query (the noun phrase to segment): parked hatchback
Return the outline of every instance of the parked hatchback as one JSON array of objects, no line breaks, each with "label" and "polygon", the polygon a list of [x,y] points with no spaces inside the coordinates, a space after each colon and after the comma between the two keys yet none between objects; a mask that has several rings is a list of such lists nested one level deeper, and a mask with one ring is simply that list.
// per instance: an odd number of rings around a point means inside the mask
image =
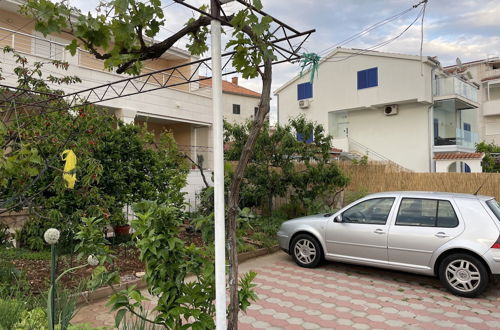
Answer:
[{"label": "parked hatchback", "polygon": [[398,270],[427,275],[438,276],[445,287],[454,294],[466,297],[475,297],[484,291],[492,277],[500,274],[500,204],[492,197],[449,193],[427,192],[388,192],[369,195],[347,206],[333,214],[322,214],[289,220],[283,223],[278,233],[279,246],[292,256],[299,266],[311,268],[317,266],[323,259]]}]

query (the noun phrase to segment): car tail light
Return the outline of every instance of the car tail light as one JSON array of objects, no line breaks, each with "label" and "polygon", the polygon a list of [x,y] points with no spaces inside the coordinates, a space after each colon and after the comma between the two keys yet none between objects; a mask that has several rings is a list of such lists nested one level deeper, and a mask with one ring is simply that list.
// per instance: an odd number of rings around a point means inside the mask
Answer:
[{"label": "car tail light", "polygon": [[499,237],[495,243],[493,244],[491,248],[496,249],[500,249],[500,235]]}]

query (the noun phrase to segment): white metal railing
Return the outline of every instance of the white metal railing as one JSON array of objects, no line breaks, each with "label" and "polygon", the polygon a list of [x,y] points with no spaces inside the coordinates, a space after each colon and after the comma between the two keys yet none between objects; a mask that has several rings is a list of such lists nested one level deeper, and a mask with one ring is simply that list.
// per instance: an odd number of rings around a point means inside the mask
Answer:
[{"label": "white metal railing", "polygon": [[[56,40],[35,35],[2,27],[0,27],[0,47],[9,46],[21,53],[28,54],[47,59],[67,61],[72,65],[76,65],[83,68],[98,70],[108,74],[119,75],[104,69],[103,61],[97,59],[89,52],[81,48],[77,48],[77,54],[73,58],[65,47],[70,43],[61,42]],[[153,75],[155,79],[149,78],[148,83],[158,85],[168,82],[176,83],[186,81],[186,78],[172,72],[164,72]],[[142,73],[149,73],[157,70],[155,69],[144,67]],[[197,89],[195,84],[189,83],[189,92]],[[139,78],[143,82],[147,78]],[[75,59],[73,63],[72,59]]]},{"label": "white metal railing", "polygon": [[385,156],[350,138],[348,138],[349,144],[349,152],[354,152],[362,155],[366,155],[368,159],[379,162],[388,164],[397,168],[402,171],[413,172],[413,171],[397,163]]},{"label": "white metal railing", "polygon": [[452,77],[437,78],[434,84],[434,88],[433,92],[434,96],[438,96],[457,95],[461,96],[476,103],[478,102],[478,88],[474,85],[470,83],[466,82],[462,80],[457,77],[452,76]]}]

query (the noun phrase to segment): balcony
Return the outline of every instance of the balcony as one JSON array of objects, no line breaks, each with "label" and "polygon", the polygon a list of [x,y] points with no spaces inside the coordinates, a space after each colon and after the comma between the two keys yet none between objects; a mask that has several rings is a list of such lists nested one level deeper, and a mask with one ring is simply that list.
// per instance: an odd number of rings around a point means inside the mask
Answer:
[{"label": "balcony", "polygon": [[500,115],[500,99],[496,99],[498,100],[490,100],[483,102],[482,106],[483,108],[483,115],[485,116],[489,116]]},{"label": "balcony", "polygon": [[[87,51],[83,49],[77,48],[77,53],[73,57],[66,48],[70,41],[57,37],[47,36],[47,39],[41,35],[34,35],[19,31],[12,30],[4,27],[0,27],[0,48],[7,46],[14,48],[17,52],[45,59],[58,60],[67,62],[73,67],[77,67],[101,72],[106,74],[108,78],[99,82],[106,83],[115,79],[122,79],[123,75],[117,74],[106,69],[103,61],[97,59]],[[191,74],[191,66],[188,65],[177,70],[182,74],[171,71],[155,74],[154,77],[147,81],[148,84],[161,85],[168,81],[170,84],[180,84],[171,88],[189,92],[193,92],[199,88],[196,83],[182,84]],[[142,73],[148,73],[173,66],[178,65],[187,59],[179,58],[168,60],[162,58],[145,64]],[[137,80],[145,81],[143,77]],[[154,67],[148,67],[149,63]],[[12,65],[12,59],[10,59]]]},{"label": "balcony", "polygon": [[475,149],[475,145],[479,142],[479,136],[477,133],[463,130],[464,129],[456,129],[454,134],[452,136],[442,137],[438,136],[434,138],[434,151],[461,151],[465,149],[469,150],[471,149]]},{"label": "balcony", "polygon": [[474,85],[470,83],[464,81],[456,77],[447,77],[443,78],[437,78],[434,83],[433,90],[434,100],[440,100],[451,99],[453,98],[461,101],[461,103],[464,103],[463,108],[476,108],[479,106],[478,101],[478,88]]}]

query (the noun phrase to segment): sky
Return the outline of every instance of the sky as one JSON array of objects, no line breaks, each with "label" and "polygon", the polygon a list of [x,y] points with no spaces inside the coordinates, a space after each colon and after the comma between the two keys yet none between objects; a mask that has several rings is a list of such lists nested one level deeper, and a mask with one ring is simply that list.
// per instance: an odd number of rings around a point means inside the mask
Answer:
[{"label": "sky", "polygon": [[[423,55],[437,56],[443,66],[455,64],[457,56],[463,62],[500,56],[500,0],[429,0],[425,10],[424,23]],[[313,52],[325,56],[327,49],[374,24],[400,13],[416,4],[420,0],[262,0],[264,10],[273,16],[301,31],[312,29],[317,30],[305,44],[302,52]],[[389,23],[385,24],[342,46],[344,47],[365,49],[397,36],[418,16],[421,6]],[[421,28],[420,19],[401,36],[394,41],[376,50],[416,55],[420,53]],[[170,0],[163,0],[166,22],[157,39],[165,38],[178,29],[191,17],[196,16],[192,11]],[[273,69],[273,91],[297,75],[300,71],[299,64],[277,64]],[[85,11],[92,11],[95,7],[97,0],[72,0],[73,5]],[[261,84],[259,78],[244,82],[240,77],[240,85],[260,92]],[[189,3],[198,6],[209,3],[209,0],[185,0]],[[232,2],[224,6],[229,14],[239,7]],[[276,117],[276,98],[272,101],[271,118],[272,122]],[[183,47],[188,39],[181,39],[175,46]],[[223,38],[223,44],[230,36],[229,32]]]}]

